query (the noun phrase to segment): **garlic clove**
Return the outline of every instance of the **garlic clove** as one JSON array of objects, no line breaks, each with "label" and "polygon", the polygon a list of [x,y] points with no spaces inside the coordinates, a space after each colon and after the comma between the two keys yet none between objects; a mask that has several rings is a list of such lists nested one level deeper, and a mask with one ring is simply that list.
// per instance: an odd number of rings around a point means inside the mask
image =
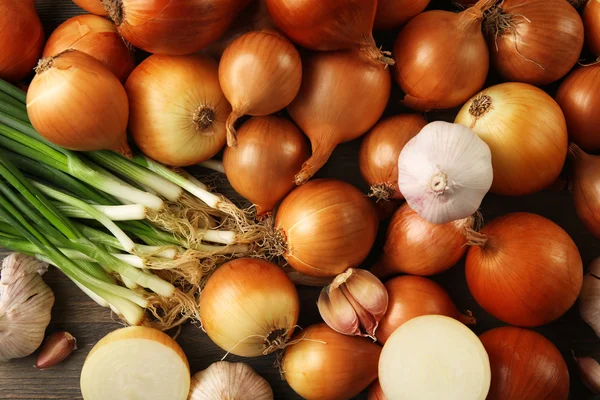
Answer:
[{"label": "garlic clove", "polygon": [[54,333],[48,337],[42,346],[41,350],[36,363],[35,367],[39,369],[44,369],[52,367],[58,364],[67,358],[73,351],[77,349],[76,338],[69,333],[64,331],[60,331]]},{"label": "garlic clove", "polygon": [[337,286],[329,285],[322,289],[320,296],[317,303],[320,314],[329,327],[340,333],[350,335],[361,335],[359,318],[352,305],[346,298],[344,294]]},{"label": "garlic clove", "polygon": [[378,321],[381,319],[387,310],[388,302],[388,293],[383,283],[369,271],[360,269],[353,269],[353,274],[346,280],[346,286],[351,296],[367,311]]},{"label": "garlic clove", "polygon": [[580,375],[583,382],[594,394],[600,394],[600,366],[599,362],[595,359],[591,357],[582,357],[580,358],[574,357],[577,363]]},{"label": "garlic clove", "polygon": [[192,378],[191,389],[187,400],[219,400],[223,399],[232,400],[273,400],[273,393],[271,388],[267,381],[259,375],[249,366],[243,363],[231,363],[222,361],[214,363],[206,369],[195,374]]},{"label": "garlic clove", "polygon": [[599,338],[600,336],[600,258],[596,258],[590,265],[588,273],[584,276],[582,288],[579,297],[579,310],[583,320],[593,328]]}]

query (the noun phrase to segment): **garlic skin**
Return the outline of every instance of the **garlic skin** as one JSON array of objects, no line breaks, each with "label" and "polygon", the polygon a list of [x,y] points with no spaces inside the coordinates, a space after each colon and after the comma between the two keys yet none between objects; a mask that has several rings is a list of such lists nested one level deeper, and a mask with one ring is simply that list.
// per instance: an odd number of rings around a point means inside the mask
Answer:
[{"label": "garlic skin", "polygon": [[45,340],[42,346],[35,365],[36,369],[46,369],[54,366],[65,360],[73,351],[77,349],[76,338],[69,333],[64,331],[60,331],[52,334]]},{"label": "garlic skin", "polygon": [[584,321],[592,327],[596,333],[597,336],[600,337],[600,257],[593,260],[590,264],[588,273],[584,276],[583,281],[582,289],[579,296],[579,308],[580,314]]},{"label": "garlic skin", "polygon": [[574,357],[577,364],[579,370],[580,376],[585,386],[589,389],[595,394],[600,394],[600,363],[595,359],[591,357],[582,357],[580,358]]},{"label": "garlic skin", "polygon": [[317,303],[320,314],[329,327],[338,332],[347,335],[353,335],[369,337],[376,341],[375,333],[381,319],[387,310],[388,302],[388,293],[382,282],[370,272],[365,270],[349,268],[346,272],[337,275],[331,284],[323,288]]},{"label": "garlic skin", "polygon": [[232,363],[221,361],[213,364],[206,369],[197,373],[192,377],[191,388],[188,400],[273,400],[274,398],[272,389],[266,380],[260,376],[249,366],[243,363]]},{"label": "garlic skin", "polygon": [[427,125],[412,139],[406,144],[400,154],[398,162],[399,178],[398,182],[400,190],[410,207],[429,223],[441,224],[468,217],[477,211],[483,198],[492,185],[493,175],[490,147],[468,127],[457,124],[437,121]]},{"label": "garlic skin", "polygon": [[24,357],[33,353],[43,341],[45,330],[50,321],[52,308],[55,300],[52,290],[46,285],[41,276],[48,269],[48,264],[31,257],[18,253],[12,253],[3,259],[0,281],[0,363],[11,359]]}]

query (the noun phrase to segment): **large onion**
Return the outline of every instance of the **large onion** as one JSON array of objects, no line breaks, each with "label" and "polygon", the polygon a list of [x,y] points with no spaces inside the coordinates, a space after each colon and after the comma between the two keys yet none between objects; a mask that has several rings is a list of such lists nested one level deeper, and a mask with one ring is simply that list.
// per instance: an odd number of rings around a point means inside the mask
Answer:
[{"label": "large onion", "polygon": [[93,14],[104,16],[108,15],[103,3],[103,0],[73,0],[73,2],[83,9]]},{"label": "large onion", "polygon": [[218,79],[218,68],[216,62],[207,57],[197,56],[178,56],[152,55],[144,61],[133,71],[126,84],[131,111],[129,130],[136,143],[145,154],[158,161],[173,166],[183,166],[192,165],[210,158],[224,146],[226,139],[225,121],[231,109],[223,94]]},{"label": "large onion", "polygon": [[548,94],[533,86],[521,83],[505,83],[488,88],[476,95],[463,106],[456,118],[455,122],[469,127],[487,143],[492,153],[492,163],[494,175],[491,191],[498,194],[509,195],[524,195],[534,193],[547,187],[557,179],[563,167],[567,152],[567,129],[564,116],[559,106]]},{"label": "large onion", "polygon": [[588,48],[592,51],[594,55],[600,57],[600,0],[589,0],[584,8],[583,17],[583,21],[585,29],[585,40]]},{"label": "large onion", "polygon": [[378,224],[378,219],[374,207],[360,191],[351,185],[341,181],[329,179],[313,180],[291,192],[282,202],[276,216],[275,228],[279,238],[279,246],[284,249],[283,256],[293,268],[307,275],[316,276],[336,276],[351,267],[356,267],[366,258],[375,240]]},{"label": "large onion", "polygon": [[375,17],[374,26],[377,29],[393,29],[402,25],[425,10],[431,0],[378,0],[377,5],[377,9]]},{"label": "large onion", "polygon": [[309,138],[312,146],[312,156],[304,165],[296,177],[296,183],[301,184],[305,182],[324,165],[337,145],[357,138],[368,131],[380,118],[387,104],[391,88],[391,78],[388,70],[368,62],[358,52],[344,52],[316,53],[308,55],[303,61],[303,75],[302,86],[298,95],[288,108],[290,115]]}]

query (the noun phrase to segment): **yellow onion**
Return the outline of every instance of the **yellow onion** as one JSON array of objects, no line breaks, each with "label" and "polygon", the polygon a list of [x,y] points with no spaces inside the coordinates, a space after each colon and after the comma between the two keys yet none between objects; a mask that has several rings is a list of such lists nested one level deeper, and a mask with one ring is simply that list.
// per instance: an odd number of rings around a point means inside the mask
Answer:
[{"label": "yellow onion", "polygon": [[102,0],[73,0],[73,2],[83,9],[93,14],[104,16],[108,15]]}]

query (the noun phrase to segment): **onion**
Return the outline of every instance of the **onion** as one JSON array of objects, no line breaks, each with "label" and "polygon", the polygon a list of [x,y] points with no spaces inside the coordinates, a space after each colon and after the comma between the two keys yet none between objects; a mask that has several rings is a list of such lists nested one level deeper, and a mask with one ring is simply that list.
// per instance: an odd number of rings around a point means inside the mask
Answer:
[{"label": "onion", "polygon": [[27,92],[27,111],[33,127],[50,142],[68,149],[82,151],[111,150],[117,151],[127,156],[131,156],[131,151],[127,142],[126,130],[129,110],[126,92],[119,81],[101,62],[82,52],[68,50],[55,56],[43,59],[38,66],[37,72]]},{"label": "onion", "polygon": [[370,387],[368,394],[368,399],[366,400],[388,400],[383,391],[379,382],[379,380],[376,380]]},{"label": "onion", "polygon": [[559,106],[548,94],[533,86],[521,83],[504,83],[484,90],[475,96],[464,105],[458,114],[455,122],[469,127],[487,143],[492,153],[492,163],[494,175],[491,191],[498,194],[509,195],[523,195],[530,194],[548,187],[558,178],[566,158],[568,137],[565,119]]},{"label": "onion", "polygon": [[181,347],[169,336],[155,329],[135,326],[116,330],[107,335],[94,346],[86,358],[81,373],[80,383],[82,395],[85,400],[98,400],[132,398],[148,400],[187,400],[190,384],[190,373],[188,361]]},{"label": "onion", "polygon": [[403,114],[384,119],[377,123],[369,133],[363,139],[359,153],[359,165],[362,176],[370,186],[371,190],[370,196],[383,200],[403,198],[398,186],[398,159],[401,151],[405,144],[417,134],[428,123],[420,114]]},{"label": "onion", "polygon": [[377,5],[377,9],[375,17],[374,26],[377,29],[392,29],[397,28],[404,24],[412,18],[423,12],[431,0],[378,0]]},{"label": "onion", "polygon": [[581,258],[577,247],[569,235],[560,227],[553,222],[536,214],[524,213],[514,213],[496,219],[485,226],[479,234],[473,231],[470,240],[471,247],[468,252],[466,260],[466,273],[467,283],[474,298],[486,311],[502,321],[514,325],[532,327],[544,325],[555,320],[564,314],[575,302],[582,287],[583,271]]},{"label": "onion", "polygon": [[224,52],[219,64],[219,78],[221,86],[226,97],[232,105],[232,112],[227,120],[228,144],[233,147],[236,143],[234,125],[237,119],[243,115],[264,116],[278,111],[288,106],[299,92],[302,76],[302,71],[300,55],[291,42],[275,31],[266,30],[245,34],[233,41]]},{"label": "onion", "polygon": [[73,0],[73,2],[83,9],[93,14],[104,16],[108,15],[103,3],[103,0]]},{"label": "onion", "polygon": [[135,0],[103,0],[104,5],[110,17],[116,24],[120,34],[134,46],[151,53],[182,55],[193,53],[205,47],[216,40],[224,34],[240,11],[249,4],[249,0],[155,0],[151,1]]},{"label": "onion", "polygon": [[101,62],[124,83],[135,66],[134,55],[117,31],[115,25],[106,19],[95,15],[86,14],[70,18],[58,27],[49,37],[43,52],[43,57],[50,57],[68,49],[78,50],[92,56]]},{"label": "onion", "polygon": [[299,301],[297,292],[293,283],[279,266],[260,259],[240,258],[222,265],[209,279],[200,297],[200,315],[203,328],[214,343],[229,353],[246,357],[254,357],[270,353],[285,346],[296,325],[299,313]]},{"label": "onion", "polygon": [[588,0],[582,15],[584,27],[585,27],[585,39],[587,46],[592,52],[596,56],[600,57],[600,1],[596,0]]},{"label": "onion", "polygon": [[466,324],[475,324],[475,319],[470,315],[463,315],[457,309],[452,300],[443,288],[431,280],[417,276],[401,276],[392,279],[385,283],[389,298],[387,311],[381,320],[377,332],[377,339],[383,345],[397,328],[413,318],[424,315],[444,315],[458,320]]},{"label": "onion", "polygon": [[569,396],[569,374],[566,363],[558,349],[550,341],[540,334],[530,330],[507,326],[490,330],[481,335],[480,338],[490,358],[492,377],[490,391],[486,400],[535,400],[540,399],[567,400]]},{"label": "onion", "polygon": [[600,238],[600,220],[598,216],[600,215],[600,187],[597,185],[600,180],[600,156],[591,155],[586,153],[575,144],[571,144],[569,148],[571,158],[574,166],[570,183],[570,188],[573,198],[575,209],[580,219],[589,231],[598,238]]},{"label": "onion", "polygon": [[288,263],[299,272],[312,276],[334,276],[360,264],[366,258],[374,243],[378,225],[378,219],[374,207],[360,191],[348,183],[330,179],[318,179],[309,182],[293,191],[283,200],[276,215],[275,228],[279,241],[279,247],[284,249],[283,255]]},{"label": "onion", "polygon": [[394,46],[397,62],[393,69],[395,78],[406,95],[403,101],[406,106],[419,110],[426,110],[434,108],[452,108],[462,104],[483,87],[488,73],[489,63],[488,47],[481,31],[481,24],[484,12],[494,4],[496,0],[481,0],[475,6],[460,13],[436,10],[422,13],[411,20],[399,33]]},{"label": "onion", "polygon": [[301,184],[307,181],[326,163],[337,144],[355,139],[365,133],[379,120],[387,104],[391,88],[391,77],[387,70],[368,62],[356,52],[332,52],[330,53],[313,53],[303,60],[303,81],[299,94],[288,108],[290,115],[309,138],[312,146],[312,156],[303,166],[301,171],[296,175],[296,183]]},{"label": "onion", "polygon": [[195,56],[176,56],[152,55],[141,63],[132,73],[126,84],[131,111],[129,130],[136,143],[145,154],[158,161],[173,166],[186,166],[195,164],[210,158],[224,146],[226,139],[225,121],[231,109],[223,94],[218,79],[218,68],[217,63],[207,57]]},{"label": "onion", "polygon": [[372,35],[372,31],[377,7],[377,0],[330,0],[326,1],[318,0],[266,0],[267,7],[275,23],[281,31],[293,41],[298,44],[309,49],[323,51],[331,51],[353,49],[358,49],[363,52],[371,59],[389,66],[395,62],[389,57],[390,53],[379,50]]},{"label": "onion", "polygon": [[472,217],[443,224],[433,224],[426,221],[422,218],[405,203],[394,214],[388,228],[383,253],[372,271],[378,278],[401,272],[416,275],[426,276],[436,274],[445,271],[457,263],[467,250],[466,246],[465,229],[473,227],[474,220]]},{"label": "onion", "polygon": [[368,339],[355,336],[347,336],[336,332],[323,323],[311,326],[295,335],[292,339],[293,345],[288,346],[285,350],[281,365],[283,377],[292,388],[301,396],[308,399],[331,400],[350,399],[357,395],[377,378],[377,364],[381,348]]},{"label": "onion", "polygon": [[24,78],[31,73],[39,58],[44,44],[44,34],[42,25],[34,6],[34,0],[2,0],[0,4],[0,50],[0,79],[14,82]]},{"label": "onion", "polygon": [[600,126],[600,114],[598,110],[600,106],[600,64],[580,67],[571,72],[561,84],[556,95],[556,100],[562,109],[567,122],[568,131],[570,140],[588,151],[595,151],[600,150],[600,132],[597,127]]},{"label": "onion", "polygon": [[463,324],[449,317],[436,315],[427,315],[414,318],[399,327],[390,337],[383,348],[379,362],[379,380],[384,393],[390,400],[409,399],[432,400],[485,400],[490,386],[490,366],[488,356],[480,340]]},{"label": "onion", "polygon": [[309,148],[305,137],[293,123],[285,119],[274,116],[254,117],[247,121],[238,131],[238,143],[236,147],[227,147],[223,155],[223,164],[227,178],[234,190],[250,201],[255,205],[258,217],[269,214],[280,200],[295,187],[294,176],[302,164],[309,156]]},{"label": "onion", "polygon": [[535,85],[544,85],[556,81],[568,73],[578,60],[583,47],[584,29],[582,20],[575,8],[565,0],[504,0],[486,19],[485,28],[490,45],[492,62],[495,68],[506,80],[529,83]]}]

